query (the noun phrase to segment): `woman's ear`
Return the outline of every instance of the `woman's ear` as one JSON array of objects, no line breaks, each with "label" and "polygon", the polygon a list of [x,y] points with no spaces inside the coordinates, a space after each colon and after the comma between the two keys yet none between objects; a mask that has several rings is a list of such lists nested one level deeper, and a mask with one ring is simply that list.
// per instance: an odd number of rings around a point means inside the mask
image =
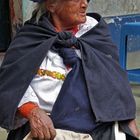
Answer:
[{"label": "woman's ear", "polygon": [[46,6],[47,10],[51,12],[52,13],[54,13],[56,8],[57,3],[56,5],[56,3],[51,3],[47,2],[49,3],[46,2]]}]

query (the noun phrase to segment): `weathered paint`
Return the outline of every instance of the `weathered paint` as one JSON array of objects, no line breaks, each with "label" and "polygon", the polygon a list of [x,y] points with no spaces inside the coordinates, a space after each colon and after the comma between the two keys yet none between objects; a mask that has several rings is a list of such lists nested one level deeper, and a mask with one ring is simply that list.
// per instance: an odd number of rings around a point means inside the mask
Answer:
[{"label": "weathered paint", "polygon": [[11,21],[12,33],[11,31],[12,37],[14,37],[16,33],[20,28],[26,20],[27,20],[31,17],[33,9],[34,9],[35,5],[34,3],[28,0],[10,0],[10,5]]},{"label": "weathered paint", "polygon": [[31,2],[33,1],[26,0],[22,0],[22,7],[23,19],[23,23],[29,19],[31,18],[33,10],[35,9],[36,5],[36,3]]},{"label": "weathered paint", "polygon": [[[140,14],[133,14],[135,15],[120,16],[106,17],[105,19],[107,22],[108,23],[112,38],[115,44],[118,46],[119,50],[122,49],[120,45],[120,43],[121,37],[120,37],[123,25],[126,23],[136,23],[140,22]],[[124,56],[126,52],[127,53],[126,56],[127,57],[126,60],[127,69],[133,69],[140,68],[140,34],[138,35],[130,34],[127,39],[128,39],[127,42],[127,49],[125,53],[123,54]]]},{"label": "weathered paint", "polygon": [[[108,24],[109,26],[110,31],[112,36],[112,38],[115,44],[119,47],[120,45],[120,35],[122,27],[125,23],[134,22],[140,22],[140,14],[132,14],[134,15],[130,15],[116,16],[104,17],[104,18]],[[136,46],[135,44],[134,46]]]},{"label": "weathered paint", "polygon": [[[129,80],[133,82],[139,82],[140,84],[140,21],[138,22],[133,22],[135,21],[123,24],[119,24],[123,27],[121,27],[120,42],[119,51],[120,59],[120,63],[123,69],[125,69],[127,71]],[[122,23],[123,21],[123,17],[121,21]],[[126,22],[128,21],[125,18]]]},{"label": "weathered paint", "polygon": [[11,19],[11,30],[12,28],[11,36],[14,37],[17,31],[18,30],[19,30],[22,25],[22,12],[21,8],[22,10],[22,5],[21,0],[10,0],[9,3],[10,1],[9,5],[10,3],[10,9],[11,13],[10,11],[11,15],[10,17]]},{"label": "weathered paint", "polygon": [[99,13],[103,16],[114,16],[121,15],[136,14],[140,13],[140,0],[90,0],[89,8],[88,11],[91,12],[95,11]]}]

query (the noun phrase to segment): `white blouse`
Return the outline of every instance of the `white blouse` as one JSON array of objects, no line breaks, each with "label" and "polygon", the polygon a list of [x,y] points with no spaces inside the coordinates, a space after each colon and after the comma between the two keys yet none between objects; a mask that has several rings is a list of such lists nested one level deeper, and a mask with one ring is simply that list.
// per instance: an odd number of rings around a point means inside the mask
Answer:
[{"label": "white blouse", "polygon": [[[64,81],[61,79],[54,78],[51,76],[46,75],[42,75],[36,74],[26,91],[20,102],[18,106],[19,107],[25,103],[30,102],[28,101],[33,102],[38,104],[40,108],[44,109],[46,112],[50,113],[61,89],[62,85]],[[58,54],[51,51],[48,51],[48,52],[41,65],[39,69],[47,71],[54,72],[54,71],[66,77],[69,72],[72,69],[68,69],[63,63],[63,60]],[[85,23],[80,25],[79,28],[78,32],[74,35],[78,38],[83,34],[88,31],[95,26],[98,22],[94,18],[87,16],[87,19]],[[80,50],[77,50],[75,49],[76,52],[79,57],[81,57],[80,54]]]}]

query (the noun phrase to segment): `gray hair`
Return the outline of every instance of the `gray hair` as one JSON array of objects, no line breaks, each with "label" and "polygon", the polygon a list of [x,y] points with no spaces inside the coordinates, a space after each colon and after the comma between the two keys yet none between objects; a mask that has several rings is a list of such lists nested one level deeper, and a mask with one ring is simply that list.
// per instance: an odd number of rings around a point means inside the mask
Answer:
[{"label": "gray hair", "polygon": [[[40,18],[44,13],[48,12],[48,15],[50,15],[50,10],[49,12],[47,8],[46,10],[46,2],[41,2],[43,3],[39,3],[37,4],[35,12],[36,12],[36,20],[37,24]],[[53,3],[57,1],[58,0],[47,0],[51,3]]]},{"label": "gray hair", "polygon": [[42,14],[43,16],[44,12],[45,14],[47,10],[45,6],[45,2],[44,2],[37,4],[35,11],[34,10],[33,14],[36,13],[36,22],[38,23],[39,20]]}]

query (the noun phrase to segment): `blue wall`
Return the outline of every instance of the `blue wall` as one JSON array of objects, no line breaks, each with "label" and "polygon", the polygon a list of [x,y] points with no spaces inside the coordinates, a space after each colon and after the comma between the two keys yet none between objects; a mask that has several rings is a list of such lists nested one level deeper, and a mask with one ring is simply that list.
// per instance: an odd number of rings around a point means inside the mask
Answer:
[{"label": "blue wall", "polygon": [[[131,22],[140,22],[140,14],[136,14],[132,15],[119,16],[105,17],[105,19],[107,22],[109,26],[110,31],[112,36],[113,41],[119,48],[120,46],[120,35],[122,26],[126,23]],[[137,50],[136,49],[135,47],[139,46],[137,45],[139,44],[135,44],[133,49]],[[134,43],[136,43],[135,41]]]}]

